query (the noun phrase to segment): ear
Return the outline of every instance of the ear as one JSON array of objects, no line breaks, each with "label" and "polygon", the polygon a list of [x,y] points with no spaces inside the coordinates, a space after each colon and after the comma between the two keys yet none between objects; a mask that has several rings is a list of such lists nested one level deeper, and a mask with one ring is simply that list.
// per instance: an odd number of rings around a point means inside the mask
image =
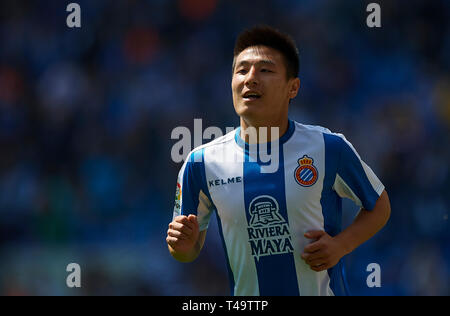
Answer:
[{"label": "ear", "polygon": [[291,79],[291,81],[289,89],[289,98],[292,99],[296,97],[300,86],[300,80],[298,77],[294,79]]}]

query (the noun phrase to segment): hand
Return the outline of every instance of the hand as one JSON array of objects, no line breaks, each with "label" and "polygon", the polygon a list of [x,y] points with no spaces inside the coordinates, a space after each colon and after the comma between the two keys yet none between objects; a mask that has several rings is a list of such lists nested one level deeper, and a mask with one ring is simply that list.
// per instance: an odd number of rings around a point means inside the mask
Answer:
[{"label": "hand", "polygon": [[195,247],[199,237],[199,226],[197,216],[191,214],[188,216],[182,215],[175,217],[173,221],[169,224],[169,228],[167,234],[166,242],[175,252],[187,254],[191,252]]},{"label": "hand", "polygon": [[310,231],[304,234],[305,237],[309,239],[313,239],[314,241],[305,247],[301,257],[311,268],[312,270],[317,272],[329,269],[338,263],[341,258],[346,254],[345,248],[334,238],[329,235],[324,231],[314,230],[316,231]]}]

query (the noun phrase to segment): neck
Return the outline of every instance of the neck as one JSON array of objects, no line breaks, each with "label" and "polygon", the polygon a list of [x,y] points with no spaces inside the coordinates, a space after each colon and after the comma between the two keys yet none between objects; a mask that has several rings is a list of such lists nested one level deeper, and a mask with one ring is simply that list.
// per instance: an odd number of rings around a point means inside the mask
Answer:
[{"label": "neck", "polygon": [[[289,121],[287,115],[279,120],[276,120],[269,122],[260,123],[251,121],[242,117],[241,116],[240,123],[241,129],[240,133],[240,137],[245,140],[248,144],[257,143],[264,143],[274,141],[281,137],[285,134],[287,130],[289,125]],[[276,133],[276,129],[272,134],[272,128],[278,129],[278,133]]]}]

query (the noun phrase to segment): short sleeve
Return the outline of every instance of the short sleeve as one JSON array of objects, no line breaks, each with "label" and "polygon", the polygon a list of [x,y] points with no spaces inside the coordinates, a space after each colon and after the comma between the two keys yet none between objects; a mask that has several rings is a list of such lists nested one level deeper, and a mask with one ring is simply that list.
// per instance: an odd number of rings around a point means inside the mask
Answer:
[{"label": "short sleeve", "polygon": [[214,206],[209,197],[209,193],[206,185],[205,168],[203,157],[203,150],[191,152],[180,170],[177,181],[175,204],[173,214],[173,218],[180,215],[188,215],[193,214],[197,216],[199,225],[200,232],[208,228],[210,218],[214,208]]},{"label": "short sleeve", "polygon": [[374,208],[375,204],[385,187],[372,170],[360,157],[350,142],[348,142],[342,134],[338,134],[340,141],[340,148],[339,159],[337,168],[335,181],[333,187],[339,196],[351,199],[359,206],[367,210],[371,210]]}]

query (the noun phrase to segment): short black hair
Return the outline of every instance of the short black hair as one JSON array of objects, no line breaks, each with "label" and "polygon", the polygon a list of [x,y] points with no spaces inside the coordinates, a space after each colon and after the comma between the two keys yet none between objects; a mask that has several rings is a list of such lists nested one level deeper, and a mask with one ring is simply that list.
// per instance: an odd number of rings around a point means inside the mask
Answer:
[{"label": "short black hair", "polygon": [[261,45],[272,48],[280,52],[284,58],[286,69],[288,79],[298,77],[299,69],[299,52],[294,40],[287,34],[281,32],[273,27],[266,25],[259,25],[245,30],[239,34],[234,47],[234,56],[232,70],[234,71],[236,57],[244,50],[249,47]]}]

